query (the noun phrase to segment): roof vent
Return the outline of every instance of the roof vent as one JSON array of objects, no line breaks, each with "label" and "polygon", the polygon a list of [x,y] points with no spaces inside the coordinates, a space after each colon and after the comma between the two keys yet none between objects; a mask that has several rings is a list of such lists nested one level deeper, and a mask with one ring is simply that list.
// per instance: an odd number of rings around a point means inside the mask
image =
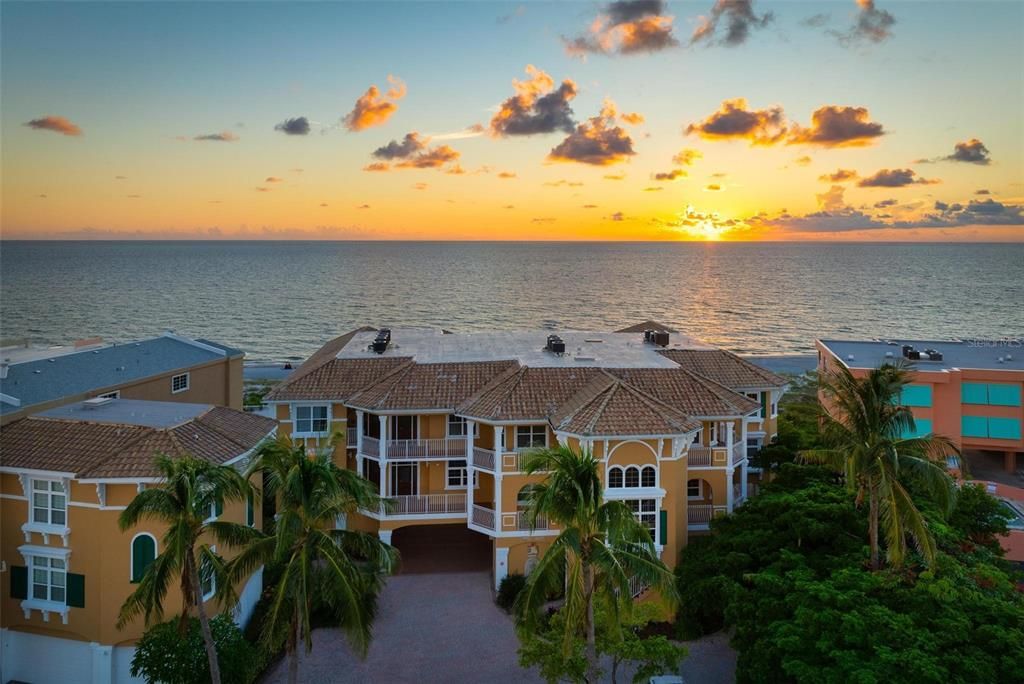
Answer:
[{"label": "roof vent", "polygon": [[934,349],[917,350],[911,345],[905,343],[902,347],[902,354],[905,359],[916,361],[928,361],[939,362],[943,360],[943,354]]},{"label": "roof vent", "polygon": [[668,347],[670,337],[668,332],[663,330],[657,330],[649,329],[644,331],[644,339],[645,343],[652,344],[663,347]]},{"label": "roof vent", "polygon": [[555,354],[560,355],[564,354],[566,349],[565,344],[561,337],[555,334],[553,334],[548,336],[545,348],[548,351]]},{"label": "roof vent", "polygon": [[113,397],[107,396],[102,396],[83,400],[83,406],[88,409],[92,409],[106,405],[110,403],[114,400]]},{"label": "roof vent", "polygon": [[383,354],[389,346],[391,339],[391,332],[390,328],[381,328],[378,332],[373,342],[369,346],[369,350],[379,354]]}]

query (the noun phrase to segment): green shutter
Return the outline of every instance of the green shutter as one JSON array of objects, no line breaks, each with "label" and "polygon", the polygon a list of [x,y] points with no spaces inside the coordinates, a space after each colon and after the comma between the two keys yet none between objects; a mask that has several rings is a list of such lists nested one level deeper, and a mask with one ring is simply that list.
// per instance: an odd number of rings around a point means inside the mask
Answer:
[{"label": "green shutter", "polygon": [[984,383],[968,383],[964,382],[961,387],[962,403],[967,404],[988,404],[988,386]]},{"label": "green shutter", "polygon": [[1021,422],[1019,419],[1011,418],[990,417],[988,420],[988,437],[994,439],[1017,440],[1021,440]]},{"label": "green shutter", "polygon": [[1000,384],[990,383],[988,386],[988,401],[990,405],[1010,406],[1017,407],[1021,406],[1021,386],[1018,384]]},{"label": "green shutter", "polygon": [[133,540],[132,545],[132,575],[131,582],[134,583],[141,581],[146,569],[153,561],[156,555],[156,547],[154,539],[147,535],[140,535]]},{"label": "green shutter", "polygon": [[67,582],[66,604],[70,607],[85,608],[85,579],[84,575],[68,573],[66,578]]},{"label": "green shutter", "polygon": [[982,416],[974,416],[964,415],[962,418],[962,435],[965,437],[973,437],[988,438],[988,420]]},{"label": "green shutter", "polygon": [[667,534],[668,512],[662,509],[659,513],[659,543],[663,546],[667,545],[667,540],[668,536]]},{"label": "green shutter", "polygon": [[11,566],[11,572],[10,597],[14,599],[27,599],[28,595],[28,568],[25,566]]}]

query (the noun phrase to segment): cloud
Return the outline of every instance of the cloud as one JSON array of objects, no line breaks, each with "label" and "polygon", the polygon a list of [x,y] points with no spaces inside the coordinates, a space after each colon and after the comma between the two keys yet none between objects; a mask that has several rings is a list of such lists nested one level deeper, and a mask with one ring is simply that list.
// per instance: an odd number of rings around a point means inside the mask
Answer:
[{"label": "cloud", "polygon": [[383,162],[375,162],[367,165],[368,166],[363,167],[363,171],[372,172],[385,172],[390,170],[390,164]]},{"label": "cloud", "polygon": [[206,141],[233,142],[239,140],[238,136],[232,132],[228,131],[224,131],[219,133],[206,134],[196,135],[193,139],[197,141]]},{"label": "cloud", "polygon": [[948,161],[952,161],[971,163],[981,165],[989,165],[991,161],[989,150],[980,140],[973,138],[965,142],[959,142],[955,144],[953,153],[943,158]]},{"label": "cloud", "polygon": [[839,168],[835,172],[819,176],[819,180],[823,182],[839,183],[857,179],[859,176],[855,170],[845,169]]},{"label": "cloud", "polygon": [[527,10],[526,5],[518,5],[512,12],[506,15],[499,16],[496,21],[499,25],[507,23],[514,19],[525,15]]},{"label": "cloud", "polygon": [[552,187],[560,187],[564,186],[571,187],[579,187],[585,185],[581,182],[572,182],[567,180],[561,179],[562,180],[544,182],[542,185]]},{"label": "cloud", "polygon": [[258,192],[264,193],[272,191],[271,190],[271,188],[265,187],[257,187],[254,189]]},{"label": "cloud", "polygon": [[422,191],[427,189],[429,188],[429,184],[423,182],[419,182],[412,185],[413,189]]},{"label": "cloud", "polygon": [[554,161],[575,162],[598,166],[606,166],[624,161],[634,154],[632,139],[624,129],[616,124],[619,117],[614,103],[610,100],[605,100],[601,113],[581,124],[548,154],[548,159]]},{"label": "cloud", "polygon": [[800,21],[801,25],[813,28],[819,28],[827,24],[831,17],[831,15],[827,13],[818,13]]},{"label": "cloud", "polygon": [[[768,25],[775,18],[771,11],[759,16],[753,11],[753,0],[716,0],[708,15],[699,17],[699,22],[691,37],[691,43],[705,42],[710,45],[719,44],[732,47],[743,44],[748,38],[752,29],[762,28]],[[724,23],[724,34],[716,40],[720,23]]]},{"label": "cloud", "polygon": [[318,206],[322,207],[326,207],[330,206],[325,202],[323,202]]},{"label": "cloud", "polygon": [[80,136],[84,134],[79,126],[75,124],[65,117],[53,115],[48,115],[23,123],[27,127],[38,130],[44,130],[59,133],[66,136]]},{"label": "cloud", "polygon": [[465,139],[469,138],[478,137],[482,135],[486,132],[486,128],[481,124],[474,124],[461,130],[453,132],[437,134],[431,134],[428,136],[431,140],[440,141]]},{"label": "cloud", "polygon": [[834,185],[827,191],[816,195],[819,208],[824,211],[835,211],[845,208],[845,203],[844,199],[845,187],[838,185]]},{"label": "cloud", "polygon": [[618,222],[626,220],[625,219],[624,213],[620,211],[614,213],[610,216],[610,220]]},{"label": "cloud", "polygon": [[710,191],[714,192],[723,190],[720,184],[708,184],[705,188],[706,191]]},{"label": "cloud", "polygon": [[663,190],[663,187],[659,186],[652,186],[650,187],[646,187],[642,190],[645,192],[658,192]]},{"label": "cloud", "polygon": [[513,205],[503,205],[502,208],[507,210],[514,209],[515,209],[515,206]]},{"label": "cloud", "polygon": [[301,116],[287,119],[282,122],[275,125],[274,129],[282,132],[288,135],[308,135],[310,132],[310,123],[307,117]]},{"label": "cloud", "polygon": [[621,173],[617,174],[606,174],[602,177],[607,180],[618,181],[624,180],[626,177],[626,173]]},{"label": "cloud", "polygon": [[517,178],[517,174],[514,172],[510,172],[505,171],[497,173],[497,177],[501,179],[513,179]]},{"label": "cloud", "polygon": [[974,192],[975,195],[989,195],[992,193],[987,189],[979,189]]},{"label": "cloud", "polygon": [[407,92],[405,84],[399,79],[390,75],[386,78],[391,86],[383,95],[376,85],[371,85],[368,89],[356,102],[352,111],[343,118],[343,123],[348,130],[356,132],[384,124],[394,113],[398,108],[397,102],[405,96]]},{"label": "cloud", "polygon": [[552,223],[556,221],[556,218],[552,217],[534,217],[536,218],[531,218],[531,222],[540,224],[547,223]]},{"label": "cloud", "polygon": [[515,94],[504,101],[490,122],[491,134],[498,137],[534,135],[558,131],[571,132],[576,124],[570,103],[577,93],[577,86],[572,80],[566,79],[555,89],[553,79],[546,73],[530,64],[524,69],[531,78],[523,81],[513,79]]},{"label": "cloud", "polygon": [[812,161],[811,157],[805,155],[797,158],[792,162],[799,166],[806,166],[811,165]]},{"label": "cloud", "polygon": [[598,205],[594,204],[586,204],[581,206],[584,209],[589,209],[598,208]]},{"label": "cloud", "polygon": [[660,181],[673,181],[679,178],[688,176],[687,172],[681,169],[674,169],[667,172],[661,172],[652,174],[651,178]]},{"label": "cloud", "polygon": [[620,55],[651,53],[678,46],[679,42],[673,34],[674,17],[666,14],[665,3],[661,0],[618,0],[603,7],[600,14],[593,20],[585,33],[573,38],[561,37],[566,51],[570,56],[584,58],[589,54]]},{"label": "cloud", "polygon": [[402,140],[393,140],[371,152],[373,157],[385,161],[372,163],[365,167],[364,171],[387,171],[393,167],[386,162],[394,162],[394,168],[440,169],[448,165],[446,172],[456,174],[466,173],[457,162],[460,157],[460,153],[447,145],[429,146],[430,139],[414,131],[405,135]]},{"label": "cloud", "polygon": [[894,198],[889,198],[877,202],[872,206],[875,208],[886,208],[898,204],[898,200]]},{"label": "cloud", "polygon": [[265,179],[266,184],[267,183],[280,183],[284,182],[284,179],[279,177],[271,176]]},{"label": "cloud", "polygon": [[685,129],[686,134],[695,134],[702,138],[712,140],[745,139],[752,145],[773,145],[784,138],[788,130],[782,108],[778,106],[760,110],[750,110],[744,97],[724,101],[718,110],[699,123],[691,124]]},{"label": "cloud", "polygon": [[702,158],[703,154],[697,150],[688,148],[684,148],[671,158],[673,163],[680,166],[692,166],[696,160]]},{"label": "cloud", "polygon": [[[400,162],[396,166],[399,168],[413,168],[424,169],[439,168],[448,163],[457,161],[461,154],[449,146],[445,145],[441,145],[416,154]],[[456,166],[448,170],[453,171],[457,169],[456,173],[462,173],[461,167]]]},{"label": "cloud", "polygon": [[367,204],[363,204],[356,207],[357,209],[362,210],[370,209],[372,205]]},{"label": "cloud", "polygon": [[117,175],[113,178],[116,180],[127,180],[127,177],[122,175]]},{"label": "cloud", "polygon": [[841,44],[848,45],[866,40],[877,44],[886,41],[891,35],[891,28],[896,22],[895,17],[887,11],[878,9],[875,5],[874,0],[856,0],[858,11],[853,25],[846,32],[830,31],[829,33],[837,38]]},{"label": "cloud", "polygon": [[882,169],[871,176],[863,178],[858,182],[858,187],[886,187],[890,188],[901,187],[914,184],[935,184],[940,181],[925,179],[916,175],[916,172],[910,169]]},{"label": "cloud", "polygon": [[406,134],[401,141],[393,140],[385,145],[378,148],[372,153],[374,157],[387,160],[404,159],[409,157],[416,153],[425,149],[428,141],[418,133],[414,131]]},{"label": "cloud", "polygon": [[876,138],[886,133],[881,124],[871,121],[869,111],[863,107],[854,107],[830,105],[821,107],[813,112],[811,125],[808,129],[796,126],[787,140],[787,144],[803,144],[820,145],[826,147],[838,147],[861,146],[869,144]]}]

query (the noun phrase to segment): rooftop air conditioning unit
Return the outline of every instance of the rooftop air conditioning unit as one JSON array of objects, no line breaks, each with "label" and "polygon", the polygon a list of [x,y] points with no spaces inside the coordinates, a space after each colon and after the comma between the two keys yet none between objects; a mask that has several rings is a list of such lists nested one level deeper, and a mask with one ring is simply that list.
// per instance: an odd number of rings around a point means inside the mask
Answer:
[{"label": "rooftop air conditioning unit", "polygon": [[84,407],[90,409],[100,407],[109,404],[114,400],[113,397],[108,396],[104,397],[96,397],[87,399],[83,401]]},{"label": "rooftop air conditioning unit", "polygon": [[662,331],[650,329],[644,331],[644,343],[651,344],[663,347],[667,347],[669,343],[669,333],[666,331]]},{"label": "rooftop air conditioning unit", "polygon": [[552,334],[548,336],[547,341],[546,348],[549,352],[560,355],[565,353],[565,342],[557,335]]},{"label": "rooftop air conditioning unit", "polygon": [[388,328],[381,328],[378,332],[373,342],[369,346],[370,350],[378,354],[383,354],[388,347],[391,340],[391,330]]}]

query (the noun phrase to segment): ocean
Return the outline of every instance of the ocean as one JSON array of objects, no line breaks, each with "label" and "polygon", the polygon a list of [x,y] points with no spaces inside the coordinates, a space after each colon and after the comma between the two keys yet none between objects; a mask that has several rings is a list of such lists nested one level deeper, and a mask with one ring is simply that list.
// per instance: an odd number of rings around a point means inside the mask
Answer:
[{"label": "ocean", "polygon": [[423,325],[457,331],[552,328],[611,330],[647,319],[659,321],[706,341],[744,354],[790,354],[811,352],[814,338],[903,337],[921,339],[995,339],[1024,336],[1024,244],[628,243],[356,242],[276,242],[8,241],[0,243],[0,335],[41,344],[59,344],[94,335],[119,342],[156,335],[167,329],[240,347],[254,360],[279,361],[305,358],[326,340],[359,325]]}]

